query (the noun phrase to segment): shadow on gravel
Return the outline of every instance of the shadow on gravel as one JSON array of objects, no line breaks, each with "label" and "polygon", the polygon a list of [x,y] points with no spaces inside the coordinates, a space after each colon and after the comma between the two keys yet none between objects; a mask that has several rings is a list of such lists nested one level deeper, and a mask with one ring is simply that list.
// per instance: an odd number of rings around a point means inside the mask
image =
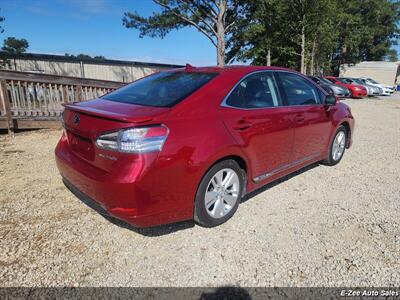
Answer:
[{"label": "shadow on gravel", "polygon": [[115,218],[111,216],[101,215],[110,222],[122,228],[127,229],[148,237],[156,237],[187,229],[195,226],[194,221],[187,221],[176,223],[146,228],[138,228],[131,225],[125,222]]},{"label": "shadow on gravel", "polygon": [[[65,180],[64,181],[65,186],[80,200],[89,207],[94,210],[111,223],[122,228],[130,230],[145,236],[152,237],[156,237],[172,233],[194,227],[195,225],[194,221],[187,221],[153,227],[145,228],[138,228],[131,225],[125,222],[115,218],[111,216],[98,204],[93,200],[79,191],[75,187]],[[284,177],[266,185],[248,194],[242,198],[241,203],[243,203],[271,188],[294,177],[314,168],[320,165],[318,163],[314,163]]]},{"label": "shadow on gravel", "polygon": [[301,174],[314,168],[319,166],[320,165],[317,161],[317,163],[312,164],[305,167],[297,171],[283,177],[263,186],[250,193],[246,195],[242,198],[241,203],[243,203],[258,195],[271,188],[277,185]]}]

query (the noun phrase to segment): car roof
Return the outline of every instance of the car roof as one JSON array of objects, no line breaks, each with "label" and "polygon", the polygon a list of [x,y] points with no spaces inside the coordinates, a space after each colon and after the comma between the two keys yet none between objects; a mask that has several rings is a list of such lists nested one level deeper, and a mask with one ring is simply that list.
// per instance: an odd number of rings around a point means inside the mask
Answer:
[{"label": "car roof", "polygon": [[185,66],[187,67],[175,69],[173,70],[186,70],[192,72],[216,73],[222,74],[223,73],[237,72],[245,74],[250,73],[255,71],[272,70],[290,71],[291,72],[298,73],[298,72],[291,69],[279,67],[271,66],[262,66],[240,65],[230,65],[222,67],[216,66],[212,66],[196,67],[189,65]]}]

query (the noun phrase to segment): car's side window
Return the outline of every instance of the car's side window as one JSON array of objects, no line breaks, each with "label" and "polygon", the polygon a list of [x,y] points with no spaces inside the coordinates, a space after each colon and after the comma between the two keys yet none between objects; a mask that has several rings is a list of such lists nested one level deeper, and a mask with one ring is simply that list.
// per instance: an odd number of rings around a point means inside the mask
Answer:
[{"label": "car's side window", "polygon": [[352,80],[345,78],[342,79],[344,83],[348,84],[352,84],[354,82]]},{"label": "car's side window", "polygon": [[282,88],[286,96],[287,101],[287,105],[313,105],[320,104],[320,96],[317,88],[311,83],[297,74],[286,72],[278,72]]},{"label": "car's side window", "polygon": [[261,72],[249,76],[242,80],[234,89],[228,97],[226,101],[226,104],[233,107],[244,108],[261,108],[276,107],[281,105],[281,103],[276,83],[274,76],[271,72]]}]

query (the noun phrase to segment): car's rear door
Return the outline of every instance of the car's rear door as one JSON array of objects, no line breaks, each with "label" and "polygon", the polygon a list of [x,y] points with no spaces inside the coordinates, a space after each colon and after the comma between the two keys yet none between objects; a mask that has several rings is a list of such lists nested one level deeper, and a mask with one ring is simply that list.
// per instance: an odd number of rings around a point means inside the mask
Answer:
[{"label": "car's rear door", "polygon": [[292,158],[292,164],[300,163],[312,159],[321,155],[326,151],[332,126],[330,117],[330,113],[326,109],[321,98],[325,94],[317,88],[314,84],[302,76],[291,72],[279,71],[276,72],[281,93],[284,97],[285,104],[288,109],[288,114],[293,122],[294,126],[294,138]]},{"label": "car's rear door", "polygon": [[224,101],[221,108],[221,116],[228,129],[236,141],[242,148],[249,159],[251,166],[252,173],[251,175],[255,181],[259,181],[267,177],[275,171],[289,163],[291,155],[293,139],[293,134],[292,121],[290,117],[286,112],[286,108],[282,107],[282,98],[278,90],[273,72],[269,71],[264,71],[251,74],[242,79],[231,92]]}]

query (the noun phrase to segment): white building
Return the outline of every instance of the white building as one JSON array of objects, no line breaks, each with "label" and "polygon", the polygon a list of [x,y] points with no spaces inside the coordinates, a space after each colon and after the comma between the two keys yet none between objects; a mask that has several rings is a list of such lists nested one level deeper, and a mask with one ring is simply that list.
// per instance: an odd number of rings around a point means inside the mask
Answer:
[{"label": "white building", "polygon": [[182,67],[178,65],[130,61],[112,60],[106,59],[102,60],[92,59],[81,59],[59,55],[25,53],[14,58],[7,58],[8,63],[1,66],[2,69],[26,72],[33,72],[47,74],[105,80],[124,82],[130,82],[155,72],[167,69]]},{"label": "white building", "polygon": [[381,83],[390,85],[394,85],[397,77],[397,84],[400,84],[400,62],[373,61],[365,61],[359,63],[355,65],[348,65],[342,66],[340,76],[347,77],[366,77],[371,78]]}]

